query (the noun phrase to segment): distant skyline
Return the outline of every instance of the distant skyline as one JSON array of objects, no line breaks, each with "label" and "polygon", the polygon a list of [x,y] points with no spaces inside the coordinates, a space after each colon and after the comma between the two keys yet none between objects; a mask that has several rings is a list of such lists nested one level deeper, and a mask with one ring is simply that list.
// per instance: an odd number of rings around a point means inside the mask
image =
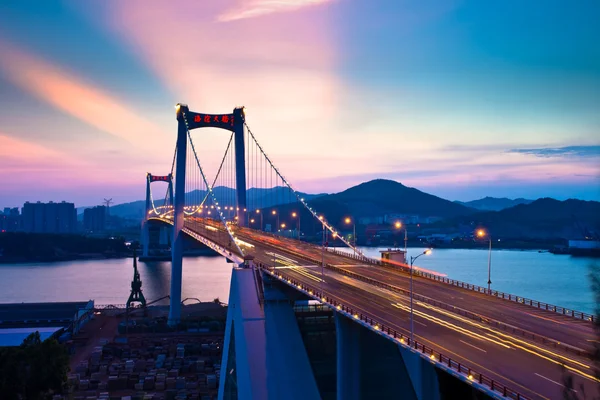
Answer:
[{"label": "distant skyline", "polygon": [[[600,200],[600,49],[599,2],[590,0],[569,4],[560,1],[502,2],[363,0],[231,0],[180,1],[175,8],[170,1],[72,1],[5,2],[0,8],[0,176],[4,183],[0,196],[0,206],[21,206],[26,201],[72,201],[78,206],[92,206],[111,196],[117,204],[144,198],[146,172],[163,175],[170,167],[176,132],[173,104],[183,101],[199,112],[227,113],[237,105],[246,105],[248,124],[277,166],[298,190],[309,193],[336,192],[375,178],[391,179],[450,200],[468,201],[487,196]],[[204,130],[200,157],[209,174],[214,175],[227,141],[222,131]]]}]

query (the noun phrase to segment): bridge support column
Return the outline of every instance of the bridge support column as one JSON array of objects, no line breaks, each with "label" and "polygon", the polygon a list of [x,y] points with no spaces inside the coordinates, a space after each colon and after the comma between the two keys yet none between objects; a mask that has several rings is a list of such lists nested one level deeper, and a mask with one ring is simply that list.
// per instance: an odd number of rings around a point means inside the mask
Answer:
[{"label": "bridge support column", "polygon": [[233,268],[232,273],[226,331],[222,362],[222,371],[219,389],[219,400],[240,399],[268,400],[273,399],[308,400],[321,399],[292,305],[283,291],[280,283],[274,281],[252,268]]},{"label": "bridge support column", "polygon": [[176,167],[175,198],[174,199],[174,216],[173,233],[172,256],[170,299],[170,306],[168,322],[169,326],[174,326],[179,323],[181,316],[182,263],[183,243],[183,235],[182,231],[184,223],[185,187],[187,147],[187,126],[183,116],[184,110],[182,105],[177,114],[178,125],[177,142]]},{"label": "bridge support column", "polygon": [[337,358],[337,399],[344,400],[357,400],[361,398],[360,393],[360,354],[361,350],[360,345],[360,334],[361,326],[351,321],[346,317],[336,313],[335,316],[337,344],[336,342]]},{"label": "bridge support column", "polygon": [[246,220],[247,210],[245,213],[246,205],[246,178],[245,155],[244,130],[244,113],[243,108],[235,108],[233,112],[234,116],[234,140],[235,150],[236,172],[237,212],[236,216],[238,217],[237,222],[239,226],[246,226],[247,222]]},{"label": "bridge support column", "polygon": [[[428,397],[417,397],[413,381],[408,370],[414,366],[407,364],[397,344],[365,327],[359,322],[344,315],[336,313],[335,318],[336,323],[337,357],[337,398],[341,400],[352,399],[377,398],[385,399],[398,398],[409,400],[439,399],[439,395]],[[432,393],[438,386],[432,382],[419,381],[419,384],[426,383],[432,386]],[[436,376],[432,377],[437,380]]]},{"label": "bridge support column", "polygon": [[218,400],[225,400],[268,399],[267,382],[267,359],[264,313],[259,303],[256,288],[253,269],[248,268],[232,268],[226,327],[222,360],[222,371],[219,386]]},{"label": "bridge support column", "polygon": [[150,242],[149,223],[147,220],[143,220],[142,225],[141,239],[142,251],[142,256],[144,257],[148,257],[149,253]]},{"label": "bridge support column", "polygon": [[281,283],[273,281],[270,276],[257,275],[264,284],[260,283],[264,288],[264,310],[266,323],[267,351],[267,379],[270,398],[277,399],[304,400],[320,399],[320,394],[302,337],[291,301],[282,289]]},{"label": "bridge support column", "polygon": [[161,225],[159,236],[159,244],[161,245],[165,245],[165,246],[172,242],[172,238],[171,237],[173,230],[168,227],[162,227]]},{"label": "bridge support column", "polygon": [[146,192],[145,207],[144,216],[142,222],[141,242],[142,246],[142,254],[144,258],[148,256],[150,240],[149,236],[149,232],[148,217],[151,206],[150,181],[150,174],[148,173],[146,177]]},{"label": "bridge support column", "polygon": [[420,400],[441,400],[438,374],[434,366],[430,363],[423,359],[420,355],[415,352],[405,348],[399,345],[398,347],[401,355],[417,399]]}]

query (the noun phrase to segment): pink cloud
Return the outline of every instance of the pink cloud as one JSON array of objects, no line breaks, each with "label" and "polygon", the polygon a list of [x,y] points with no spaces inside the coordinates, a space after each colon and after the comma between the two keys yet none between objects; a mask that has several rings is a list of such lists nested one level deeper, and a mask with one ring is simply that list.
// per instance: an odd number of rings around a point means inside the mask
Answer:
[{"label": "pink cloud", "polygon": [[[302,12],[270,14],[258,19],[253,18],[241,19],[225,24],[214,21],[219,16],[236,5],[230,0],[208,2],[188,1],[175,8],[169,2],[113,2],[96,10],[82,9],[93,21],[101,24],[131,49],[154,73],[173,94],[172,103],[185,102],[195,111],[213,113],[229,112],[237,105],[247,106],[249,124],[267,150],[276,155],[289,145],[289,137],[301,138],[294,146],[297,153],[310,154],[314,143],[326,139],[325,133],[338,125],[340,98],[344,92],[342,83],[336,76],[336,67],[339,57],[330,19],[318,11],[321,7],[304,7]],[[225,148],[222,144],[208,140],[203,142],[203,165],[214,171]],[[194,135],[213,137],[205,131]]]},{"label": "pink cloud", "polygon": [[150,122],[115,97],[87,82],[83,79],[69,71],[42,59],[13,44],[0,39],[0,71],[4,71],[10,82],[57,109],[86,123],[91,126],[142,149],[155,150],[162,148],[161,140],[173,140]]},{"label": "pink cloud", "polygon": [[248,18],[252,18],[266,15],[274,13],[294,11],[306,7],[320,5],[330,2],[332,0],[240,0],[235,6],[218,16],[219,21],[224,22],[233,21]]}]

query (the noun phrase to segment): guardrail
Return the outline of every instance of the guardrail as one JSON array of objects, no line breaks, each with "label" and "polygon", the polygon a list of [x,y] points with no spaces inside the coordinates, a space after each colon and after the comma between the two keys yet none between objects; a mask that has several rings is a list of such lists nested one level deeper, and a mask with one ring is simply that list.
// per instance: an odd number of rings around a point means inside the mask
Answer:
[{"label": "guardrail", "polygon": [[[495,320],[470,311],[464,310],[460,308],[413,292],[412,298],[466,317],[473,320],[497,327],[507,332],[520,335],[524,338],[528,338],[547,345],[562,349],[566,351],[577,355],[590,357],[590,353],[586,351],[550,338],[519,328]],[[399,287],[340,268],[328,264],[326,268],[347,276],[370,284],[379,287],[410,296],[410,291]]]},{"label": "guardrail", "polygon": [[[422,271],[413,268],[413,272],[415,276],[420,276],[432,280],[484,294],[506,300],[557,313],[579,319],[593,322],[597,317],[594,315],[539,301],[494,290],[489,291],[485,288],[477,285],[471,284]],[[362,258],[357,258],[352,254],[341,252],[335,249],[329,249],[327,250],[338,255],[354,259],[360,259],[372,264],[394,269],[401,269],[407,272],[411,271],[409,267],[404,265],[390,265],[374,259],[366,257]]]},{"label": "guardrail", "polygon": [[505,397],[518,400],[528,400],[529,398],[499,382],[492,379],[437,351],[430,347],[416,341],[411,341],[410,337],[392,328],[381,323],[375,318],[350,307],[342,304],[338,301],[305,284],[286,276],[280,272],[275,272],[269,267],[260,263],[255,264],[270,275],[296,288],[304,291],[310,296],[326,304],[337,312],[340,312],[350,318],[360,321],[369,325],[372,329],[397,342],[407,347],[414,349],[431,360],[441,364],[452,370],[456,371],[467,379],[472,382],[476,382],[489,388],[492,392],[500,394]]}]

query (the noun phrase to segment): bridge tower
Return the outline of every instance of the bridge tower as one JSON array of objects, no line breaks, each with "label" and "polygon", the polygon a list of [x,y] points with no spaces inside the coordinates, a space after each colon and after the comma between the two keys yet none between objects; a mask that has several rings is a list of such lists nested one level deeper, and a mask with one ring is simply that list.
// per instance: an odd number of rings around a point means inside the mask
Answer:
[{"label": "bridge tower", "polygon": [[146,193],[144,217],[142,221],[142,232],[141,239],[143,251],[142,252],[143,257],[147,257],[149,249],[150,241],[149,226],[147,220],[153,208],[151,189],[151,183],[156,182],[168,182],[168,201],[167,205],[173,206],[174,202],[172,174],[169,174],[165,176],[158,176],[147,173],[146,178]]},{"label": "bridge tower", "polygon": [[236,107],[231,114],[204,114],[190,111],[187,105],[179,103],[176,106],[176,118],[178,122],[175,168],[176,167],[173,225],[172,263],[170,297],[169,325],[174,326],[180,321],[181,311],[182,265],[183,242],[182,231],[184,224],[185,191],[187,144],[188,131],[199,128],[210,127],[222,129],[233,132],[234,138],[236,173],[236,184],[237,216],[238,224],[242,226],[246,224],[245,212],[246,206],[246,179],[245,160],[244,127],[245,118],[244,107]]}]

